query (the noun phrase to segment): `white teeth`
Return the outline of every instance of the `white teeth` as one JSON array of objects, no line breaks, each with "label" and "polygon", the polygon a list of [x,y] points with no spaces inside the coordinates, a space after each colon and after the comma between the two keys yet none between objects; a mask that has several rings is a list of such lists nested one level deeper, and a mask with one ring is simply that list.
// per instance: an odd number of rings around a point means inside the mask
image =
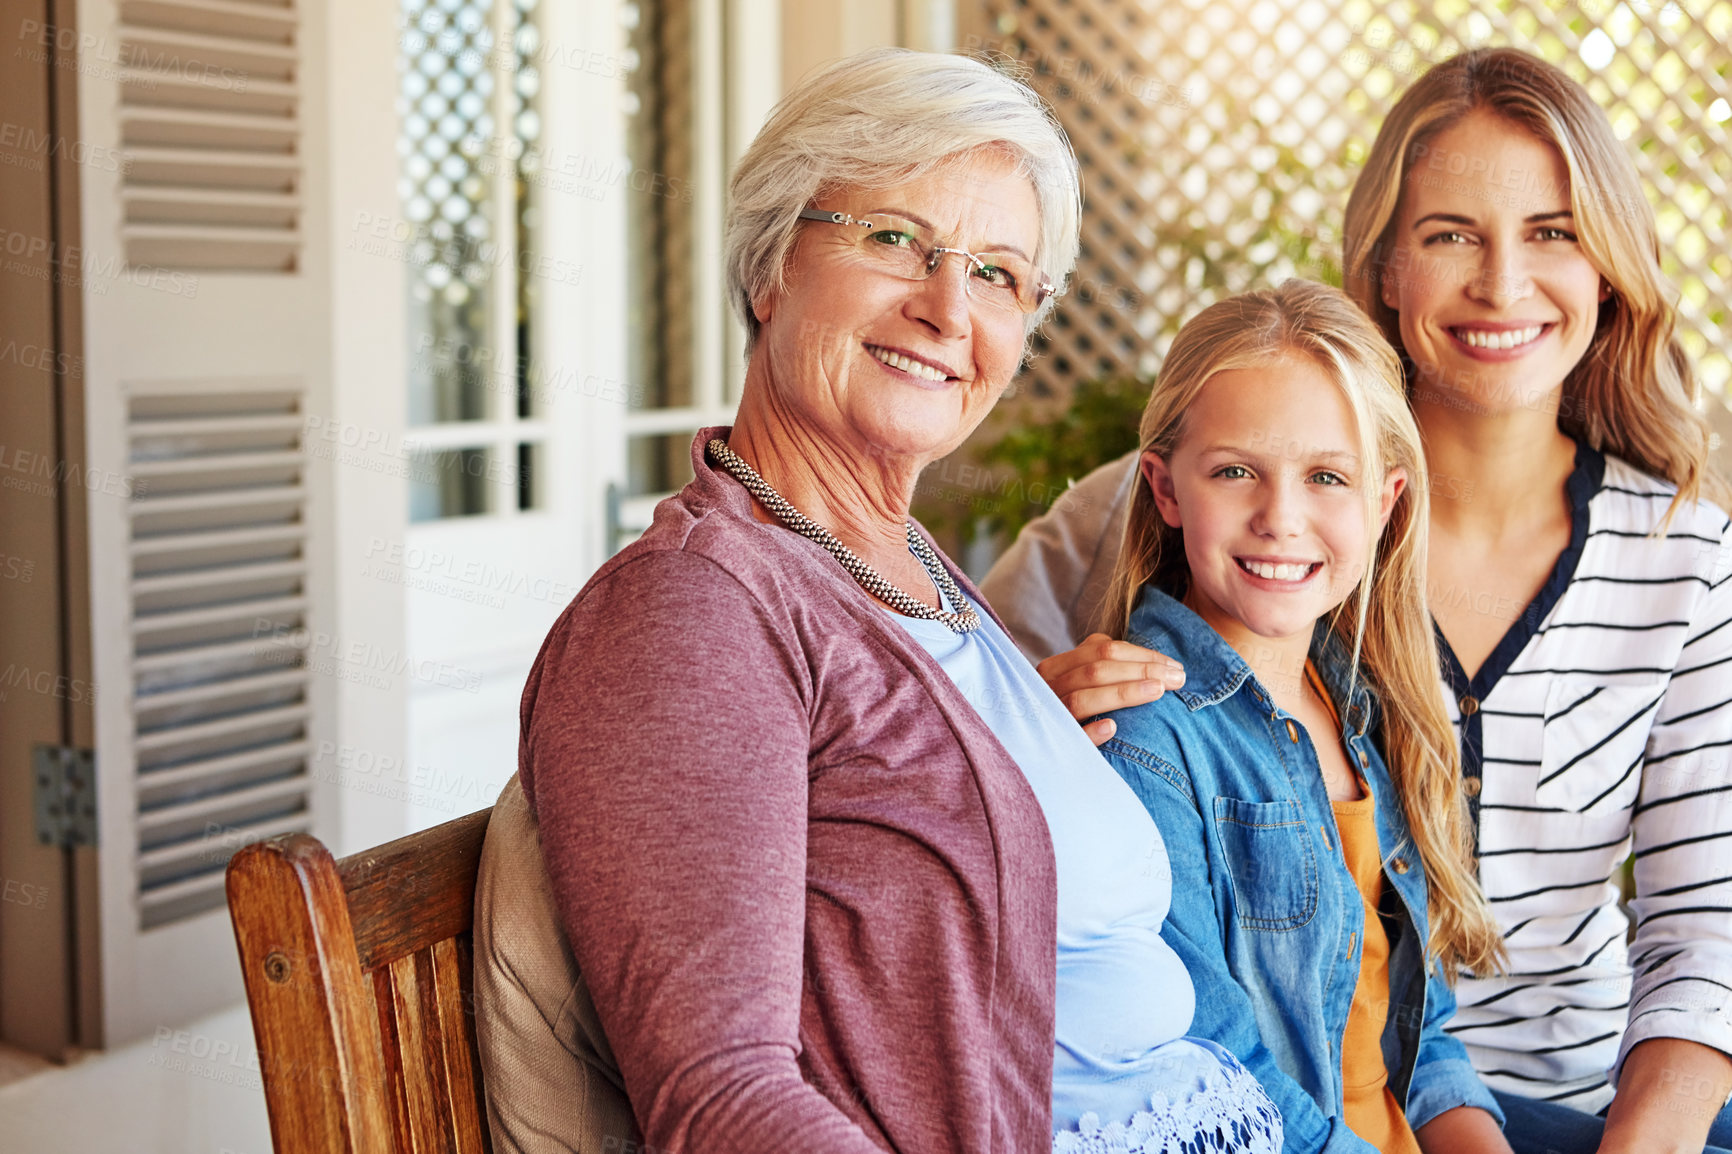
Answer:
[{"label": "white teeth", "polygon": [[877,359],[886,364],[923,379],[934,381],[946,380],[948,375],[941,370],[897,353],[868,345],[868,351]]},{"label": "white teeth", "polygon": [[1544,327],[1535,325],[1519,330],[1509,330],[1498,332],[1470,329],[1457,329],[1458,337],[1466,344],[1472,347],[1491,349],[1508,349],[1523,345],[1537,339]]},{"label": "white teeth", "polygon": [[1265,579],[1292,581],[1303,580],[1313,567],[1309,564],[1279,564],[1240,560],[1239,564],[1250,573]]}]

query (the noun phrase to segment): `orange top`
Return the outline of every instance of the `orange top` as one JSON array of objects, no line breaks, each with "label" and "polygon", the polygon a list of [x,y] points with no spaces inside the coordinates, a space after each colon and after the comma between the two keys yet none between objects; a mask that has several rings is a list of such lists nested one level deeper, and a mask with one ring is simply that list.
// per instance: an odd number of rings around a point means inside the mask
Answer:
[{"label": "orange top", "polygon": [[[1383,880],[1375,813],[1375,799],[1362,780],[1360,800],[1332,801],[1342,854],[1364,904],[1364,939],[1359,974],[1341,1045],[1344,1120],[1353,1132],[1385,1154],[1419,1154],[1418,1144],[1400,1106],[1387,1086],[1388,1072],[1381,1045],[1389,1005],[1389,943],[1379,912]],[[1338,714],[1314,667],[1307,661],[1307,677],[1339,727]]]}]

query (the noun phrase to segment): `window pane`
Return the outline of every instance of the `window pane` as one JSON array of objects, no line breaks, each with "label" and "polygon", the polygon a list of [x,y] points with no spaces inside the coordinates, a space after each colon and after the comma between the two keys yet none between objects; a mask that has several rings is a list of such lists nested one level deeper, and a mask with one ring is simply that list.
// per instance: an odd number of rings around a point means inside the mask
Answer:
[{"label": "window pane", "polygon": [[409,423],[414,424],[481,419],[489,416],[488,389],[492,368],[501,358],[489,318],[489,294],[498,248],[492,233],[491,176],[496,129],[492,110],[495,82],[490,0],[448,1],[406,0],[400,52],[400,193],[409,301],[411,353]]},{"label": "window pane", "polygon": [[540,480],[540,463],[543,457],[543,447],[540,443],[526,442],[517,444],[516,498],[518,510],[528,510],[540,508],[543,504]]},{"label": "window pane", "polygon": [[[535,20],[536,0],[515,0],[513,48],[516,71],[512,88],[514,150],[517,156],[515,188],[516,200],[514,219],[519,271],[537,268],[532,256],[539,251],[538,234],[542,197],[540,87],[541,34]],[[517,303],[511,374],[499,378],[509,383],[519,418],[539,416],[537,401],[529,385],[529,369],[533,348],[531,329],[538,312],[539,278],[520,271],[517,281]]]},{"label": "window pane", "polygon": [[410,485],[410,521],[420,522],[449,517],[484,514],[493,511],[493,493],[502,471],[487,448],[475,447],[445,450],[415,450],[411,456]]},{"label": "window pane", "polygon": [[628,324],[632,339],[628,371],[633,407],[657,408],[691,405],[693,396],[691,351],[695,345],[693,275],[721,278],[720,268],[693,269],[692,118],[693,57],[691,0],[640,0],[627,6],[631,55],[656,66],[636,68],[627,79],[627,146],[630,171],[612,186],[626,199],[628,260]]},{"label": "window pane", "polygon": [[693,433],[682,433],[671,435],[636,436],[628,440],[627,495],[633,497],[662,494],[677,491],[693,478],[689,457]]}]

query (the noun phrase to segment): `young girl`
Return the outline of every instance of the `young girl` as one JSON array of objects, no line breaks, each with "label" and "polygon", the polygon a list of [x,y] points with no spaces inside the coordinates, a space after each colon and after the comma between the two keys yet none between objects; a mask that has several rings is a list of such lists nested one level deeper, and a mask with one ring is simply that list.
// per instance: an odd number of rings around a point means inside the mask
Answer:
[{"label": "young girl", "polygon": [[1436,650],[1424,612],[1426,472],[1395,354],[1362,313],[1337,290],[1292,280],[1277,289],[1234,297],[1203,310],[1177,336],[1142,419],[1140,477],[1107,603],[1107,631],[1180,660],[1187,680],[1159,700],[1114,714],[1117,734],[1102,750],[1156,819],[1172,863],[1172,902],[1163,935],[1183,959],[1200,995],[1190,1031],[1222,1045],[1259,1079],[1282,1113],[1288,1150],[1502,1151],[1501,1112],[1443,1027],[1455,1004],[1439,973],[1490,970],[1500,954],[1499,938],[1474,881],[1458,758],[1435,682]]}]

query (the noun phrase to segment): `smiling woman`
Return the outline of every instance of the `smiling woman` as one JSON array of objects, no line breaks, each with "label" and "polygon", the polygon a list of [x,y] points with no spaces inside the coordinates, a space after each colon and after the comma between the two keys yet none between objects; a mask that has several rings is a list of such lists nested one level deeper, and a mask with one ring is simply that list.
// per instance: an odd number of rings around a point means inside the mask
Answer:
[{"label": "smiling woman", "polygon": [[[1406,92],[1385,121],[1348,206],[1344,239],[1348,288],[1405,355],[1410,396],[1434,474],[1474,479],[1478,496],[1434,502],[1428,594],[1475,824],[1480,877],[1510,951],[1506,976],[1464,979],[1455,1030],[1505,1107],[1516,1152],[1700,1148],[1732,1144],[1732,1114],[1717,1110],[1732,1089],[1732,883],[1723,862],[1732,827],[1732,713],[1724,672],[1732,658],[1732,536],[1725,481],[1711,473],[1695,378],[1675,334],[1676,310],[1659,268],[1656,222],[1628,157],[1589,93],[1556,68],[1517,50],[1470,52],[1436,67]],[[1608,876],[1634,850],[1634,941]],[[1679,1096],[1676,1086],[1700,1087],[1713,1110]],[[1525,607],[1515,616],[1478,611],[1487,602]]]},{"label": "smiling woman", "polygon": [[[1425,145],[1426,164],[1411,171],[1394,221],[1389,273],[1379,278],[1379,300],[1395,314],[1402,344],[1413,364],[1426,366],[1414,382],[1412,399],[1416,407],[1436,402],[1489,414],[1534,407],[1536,383],[1563,380],[1584,355],[1597,332],[1600,308],[1613,293],[1582,248],[1570,199],[1570,172],[1558,150],[1493,111],[1476,109]],[[1427,178],[1432,166],[1469,168],[1474,175],[1440,181]]]},{"label": "smiling woman", "polygon": [[[551,633],[525,688],[520,769],[560,923],[477,919],[479,1034],[500,1148],[581,1129],[566,1096],[533,1097],[534,1071],[509,1059],[533,1051],[555,1068],[571,1054],[554,1036],[574,990],[588,989],[647,1148],[725,1153],[791,1149],[1028,1154],[1091,1143],[1104,1123],[1139,1150],[1277,1151],[1281,1121],[1259,1086],[1222,1050],[1186,1037],[1194,999],[1188,975],[1159,933],[1171,892],[1157,827],[1019,653],[975,591],[907,516],[919,472],[960,444],[1002,394],[1077,251],[1076,160],[1047,110],[1027,87],[972,59],[885,50],[845,60],[811,77],[777,107],[735,172],[727,231],[728,287],[752,338],[737,424],[703,431],[692,446],[694,482],[659,506],[651,530],[598,571]],[[578,970],[516,1035],[488,998],[522,988],[525,954],[563,929]],[[488,832],[493,857],[538,853],[532,837],[499,845]]]},{"label": "smiling woman", "polygon": [[[1011,275],[972,261],[934,244],[927,259],[907,260],[922,235],[956,238],[972,250],[1037,252],[1041,216],[1035,191],[1014,154],[992,146],[964,154],[929,175],[880,189],[840,189],[818,197],[824,215],[871,222],[871,227],[812,221],[803,223],[789,251],[782,276],[753,295],[752,314],[758,325],[738,419],[730,440],[735,451],[769,473],[788,473],[778,454],[805,455],[804,437],[822,437],[830,467],[869,489],[857,494],[835,491],[837,481],[795,464],[787,499],[827,524],[828,503],[841,502],[840,520],[864,538],[856,544],[896,582],[916,589],[926,583],[907,549],[902,524],[920,469],[953,451],[994,405],[1020,364],[1026,319],[1043,302],[1032,291],[1025,297],[992,282]],[[868,509],[895,512],[874,530],[861,522]],[[919,231],[910,233],[890,223],[899,218]],[[1041,279],[1031,270],[1023,278],[1031,284]]]}]

